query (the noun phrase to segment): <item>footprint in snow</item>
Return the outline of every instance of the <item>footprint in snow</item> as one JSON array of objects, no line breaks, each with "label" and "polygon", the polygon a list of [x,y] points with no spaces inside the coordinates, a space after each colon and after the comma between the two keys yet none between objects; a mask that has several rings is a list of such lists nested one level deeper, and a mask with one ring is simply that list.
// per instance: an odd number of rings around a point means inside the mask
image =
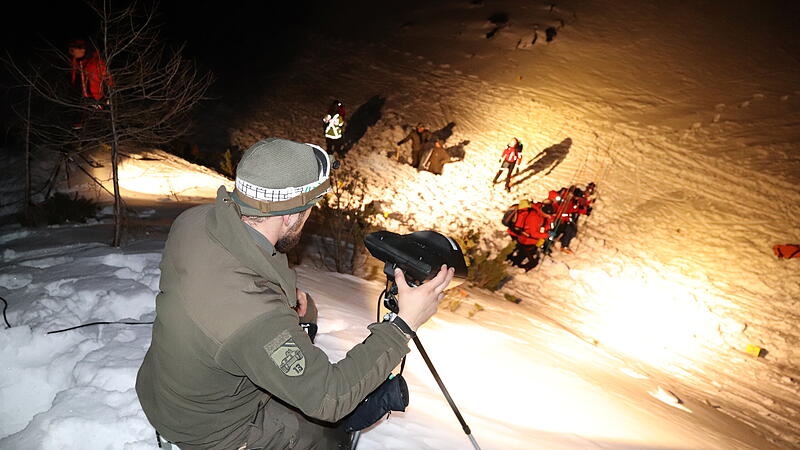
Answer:
[{"label": "footprint in snow", "polygon": [[32,276],[30,274],[22,273],[16,274],[0,274],[0,287],[10,290],[20,289],[18,288],[24,287],[30,284],[32,280]]},{"label": "footprint in snow", "polygon": [[626,367],[623,367],[619,370],[623,373],[633,378],[640,379],[648,379],[649,377],[634,370]]},{"label": "footprint in snow", "polygon": [[692,413],[690,409],[683,405],[683,401],[676,396],[675,394],[668,390],[666,390],[659,386],[656,391],[648,392],[651,396],[664,403],[675,408],[683,410],[687,412]]},{"label": "footprint in snow", "polygon": [[68,263],[73,261],[74,259],[70,257],[65,257],[50,257],[33,260],[24,261],[19,263],[19,265],[28,267],[32,267],[42,269],[49,268],[54,266]]}]

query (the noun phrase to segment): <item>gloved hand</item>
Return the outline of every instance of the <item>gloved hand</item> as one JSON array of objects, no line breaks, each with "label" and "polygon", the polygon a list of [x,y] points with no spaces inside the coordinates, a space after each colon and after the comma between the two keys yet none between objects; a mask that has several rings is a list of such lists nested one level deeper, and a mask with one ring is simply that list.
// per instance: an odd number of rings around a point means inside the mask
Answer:
[{"label": "gloved hand", "polygon": [[404,411],[409,403],[409,393],[407,384],[401,375],[391,376],[374,391],[367,396],[355,409],[352,413],[343,419],[342,425],[347,432],[359,431],[370,426],[392,411]]}]

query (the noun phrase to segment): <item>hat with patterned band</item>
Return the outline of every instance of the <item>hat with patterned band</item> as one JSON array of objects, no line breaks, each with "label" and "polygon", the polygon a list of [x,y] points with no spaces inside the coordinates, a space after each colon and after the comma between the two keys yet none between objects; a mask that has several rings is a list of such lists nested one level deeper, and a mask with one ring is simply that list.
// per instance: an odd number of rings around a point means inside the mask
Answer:
[{"label": "hat with patterned band", "polygon": [[235,188],[230,197],[238,204],[242,215],[251,216],[270,216],[285,215],[300,212],[311,207],[325,194],[330,191],[330,173],[332,164],[331,157],[318,146],[311,144],[304,144],[280,138],[270,138],[257,142],[245,152],[237,167]]}]

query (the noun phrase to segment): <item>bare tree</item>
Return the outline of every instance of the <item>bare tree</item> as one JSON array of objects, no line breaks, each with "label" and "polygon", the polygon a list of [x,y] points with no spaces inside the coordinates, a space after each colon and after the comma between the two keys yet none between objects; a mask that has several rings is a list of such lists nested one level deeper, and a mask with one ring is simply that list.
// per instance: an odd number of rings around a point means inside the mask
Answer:
[{"label": "bare tree", "polygon": [[[321,259],[324,265],[341,273],[354,273],[356,269],[359,258],[363,256],[364,250],[363,238],[374,228],[371,222],[373,216],[377,214],[378,206],[374,201],[367,202],[367,181],[361,173],[348,166],[344,166],[335,173],[331,185],[331,194],[325,197],[319,202],[320,209],[314,219],[319,225],[318,231],[324,239],[319,248]],[[325,243],[325,237],[332,238]]]},{"label": "bare tree", "polygon": [[160,29],[154,10],[143,10],[135,4],[121,9],[112,9],[107,0],[96,4],[89,4],[99,20],[99,32],[89,41],[104,67],[100,74],[103,94],[101,99],[78,95],[67,85],[72,62],[63,50],[52,44],[39,55],[44,63],[24,68],[9,56],[6,62],[12,72],[42,103],[34,117],[25,119],[32,134],[45,143],[63,148],[68,147],[82,149],[100,146],[110,147],[113,185],[115,228],[113,246],[121,244],[123,212],[119,189],[118,166],[121,147],[127,144],[159,145],[173,141],[187,132],[191,124],[189,113],[204,96],[212,81],[212,75],[199,70],[196,65],[182,56],[183,46],[171,48],[160,37]]}]

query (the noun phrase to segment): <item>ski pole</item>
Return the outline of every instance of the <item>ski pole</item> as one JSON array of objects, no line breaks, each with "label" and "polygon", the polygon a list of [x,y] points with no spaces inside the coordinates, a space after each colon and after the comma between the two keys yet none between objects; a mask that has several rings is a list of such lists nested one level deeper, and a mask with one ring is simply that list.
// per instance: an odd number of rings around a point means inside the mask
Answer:
[{"label": "ski pole", "polygon": [[461,425],[463,430],[476,450],[481,450],[474,437],[472,436],[471,431],[446,388],[417,335],[415,333],[412,338],[416,346],[419,351],[446,399]]},{"label": "ski pole", "polygon": [[[446,388],[416,333],[412,331],[411,334],[413,340],[422,357],[446,399],[461,425],[463,430],[476,450],[481,450],[478,444],[472,435],[471,431]],[[386,286],[383,292],[379,296],[379,302],[377,310],[378,321],[380,318],[380,299],[384,299],[384,304],[388,309],[396,314],[399,310],[396,297],[397,291],[397,286],[394,280],[387,278]],[[401,368],[401,374],[405,363],[405,356]]]}]

